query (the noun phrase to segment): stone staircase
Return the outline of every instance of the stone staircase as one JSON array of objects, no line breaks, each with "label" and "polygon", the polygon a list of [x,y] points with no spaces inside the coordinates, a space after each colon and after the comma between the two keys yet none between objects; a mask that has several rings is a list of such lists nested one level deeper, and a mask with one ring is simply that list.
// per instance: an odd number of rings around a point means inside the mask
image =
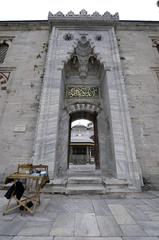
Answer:
[{"label": "stone staircase", "polygon": [[131,191],[127,182],[126,180],[121,180],[113,178],[102,178],[100,170],[90,169],[92,170],[88,169],[84,168],[86,169],[71,169],[68,173],[68,174],[67,178],[60,178],[54,179],[52,183],[47,187],[45,188],[45,192],[53,193],[70,194],[99,194],[120,193],[132,192]]},{"label": "stone staircase", "polygon": [[124,193],[131,192],[135,191],[132,189],[131,191],[131,186],[129,186],[127,182],[128,181],[111,178],[105,178],[105,179],[100,176],[90,175],[92,176],[86,176],[82,173],[81,175],[68,177],[68,179],[59,178],[52,181],[54,182],[51,183],[46,185],[42,192],[56,194],[54,193],[63,194],[73,194],[100,194],[119,193]]},{"label": "stone staircase", "polygon": [[80,175],[82,176],[73,176],[68,178],[68,181],[66,187],[66,194],[105,194],[105,188],[101,177],[97,176],[86,176]]},{"label": "stone staircase", "polygon": [[103,181],[101,177],[101,172],[100,170],[96,170],[94,165],[84,165],[79,166],[74,166],[69,169],[68,178],[66,186],[66,194],[105,194],[105,189]]}]

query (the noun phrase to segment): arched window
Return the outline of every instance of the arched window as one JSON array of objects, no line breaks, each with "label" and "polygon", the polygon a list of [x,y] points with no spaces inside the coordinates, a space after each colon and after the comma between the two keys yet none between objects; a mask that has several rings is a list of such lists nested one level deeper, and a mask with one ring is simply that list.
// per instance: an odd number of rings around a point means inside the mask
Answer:
[{"label": "arched window", "polygon": [[8,49],[9,45],[6,43],[4,42],[0,44],[0,63],[3,63]]}]

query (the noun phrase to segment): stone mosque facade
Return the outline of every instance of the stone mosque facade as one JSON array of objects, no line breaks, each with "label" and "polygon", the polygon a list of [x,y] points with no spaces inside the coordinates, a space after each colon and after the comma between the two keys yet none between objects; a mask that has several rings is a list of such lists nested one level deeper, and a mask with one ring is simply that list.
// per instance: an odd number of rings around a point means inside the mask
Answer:
[{"label": "stone mosque facade", "polygon": [[[2,183],[7,174],[17,168],[18,163],[48,164],[50,183],[47,187],[52,192],[71,194],[87,191],[99,193],[120,192],[140,192],[146,185],[153,189],[159,189],[159,22],[153,21],[135,21],[119,20],[118,12],[113,15],[106,11],[103,15],[96,12],[90,15],[83,9],[78,15],[71,11],[64,15],[61,11],[56,14],[49,13],[48,20],[26,21],[0,21],[0,165],[0,179]],[[71,139],[71,125],[74,121],[84,119],[90,121],[93,126],[91,136],[88,141],[73,143]],[[78,161],[78,156],[74,165],[71,160],[71,145],[78,145],[74,151],[78,155],[85,154],[85,150],[80,145],[93,149],[93,162],[89,164],[88,158],[85,162]]]}]

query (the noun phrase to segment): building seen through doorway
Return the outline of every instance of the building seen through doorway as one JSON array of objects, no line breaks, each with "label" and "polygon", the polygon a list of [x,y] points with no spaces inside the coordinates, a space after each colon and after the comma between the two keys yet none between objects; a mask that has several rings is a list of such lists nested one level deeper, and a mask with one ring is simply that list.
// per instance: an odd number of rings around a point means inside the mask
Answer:
[{"label": "building seen through doorway", "polygon": [[94,133],[94,126],[92,122],[91,121],[83,120],[79,121],[77,120],[71,123],[71,133],[70,148],[69,163],[69,167],[71,167],[73,165],[95,165],[95,157],[94,150],[95,152]]}]

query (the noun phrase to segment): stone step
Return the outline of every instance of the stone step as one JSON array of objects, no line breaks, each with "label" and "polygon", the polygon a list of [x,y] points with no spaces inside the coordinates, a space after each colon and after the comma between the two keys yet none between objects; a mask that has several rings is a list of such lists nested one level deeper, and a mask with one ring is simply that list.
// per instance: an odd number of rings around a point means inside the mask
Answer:
[{"label": "stone step", "polygon": [[68,179],[68,183],[77,184],[98,184],[102,183],[102,178],[94,176],[76,176],[74,177],[69,177]]},{"label": "stone step", "polygon": [[101,184],[68,184],[66,188],[66,194],[105,194],[105,187]]},{"label": "stone step", "polygon": [[103,182],[105,186],[106,190],[106,192],[126,192],[130,191],[128,189],[128,183],[127,181],[123,179],[123,180],[112,178],[105,178],[107,179],[103,179]]},{"label": "stone step", "polygon": [[42,189],[42,192],[55,194],[53,193],[70,194],[100,194],[119,193],[123,193],[135,191],[130,189],[130,186],[126,180],[121,180],[113,178],[106,178],[102,179],[101,177],[97,176],[74,176],[72,177],[67,178],[69,179],[61,178],[57,178],[53,180]]},{"label": "stone step", "polygon": [[78,172],[71,172],[68,174],[69,178],[74,177],[101,177],[101,173],[97,171],[91,172],[85,172],[87,171],[81,172],[82,171]]},{"label": "stone step", "polygon": [[52,180],[51,180],[49,184],[46,184],[44,188],[43,187],[42,192],[46,193],[50,193],[54,194],[55,193],[64,194],[65,192],[67,181],[67,179],[63,178],[56,178]]},{"label": "stone step", "polygon": [[107,186],[113,186],[111,187],[116,186],[128,186],[128,182],[127,181],[123,179],[124,180],[112,178],[105,178],[104,180],[103,178],[103,183]]}]

